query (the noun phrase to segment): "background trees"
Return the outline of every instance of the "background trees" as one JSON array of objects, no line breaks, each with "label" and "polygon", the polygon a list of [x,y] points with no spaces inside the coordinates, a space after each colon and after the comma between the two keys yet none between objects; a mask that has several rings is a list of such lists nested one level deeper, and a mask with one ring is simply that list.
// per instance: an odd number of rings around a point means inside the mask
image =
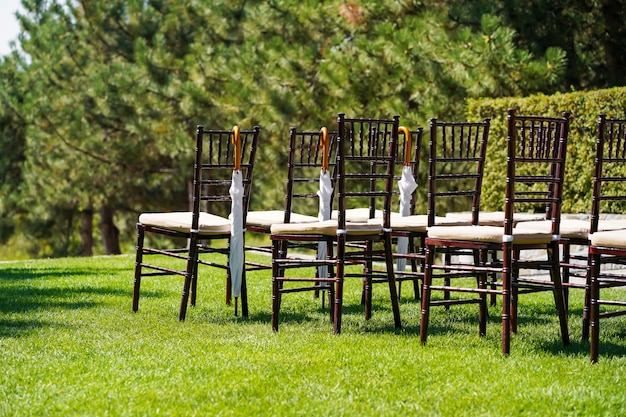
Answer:
[{"label": "background trees", "polygon": [[[196,124],[218,127],[261,125],[263,130],[257,175],[255,209],[281,206],[286,133],[290,125],[313,129],[332,125],[338,110],[355,115],[401,115],[402,124],[417,125],[434,116],[463,119],[465,98],[523,95],[623,84],[624,36],[620,18],[625,1],[581,1],[557,2],[552,0],[464,2],[460,0],[345,1],[271,0],[261,2],[221,0],[23,0],[27,13],[20,17],[23,30],[20,40],[21,51],[0,61],[0,148],[1,196],[0,239],[11,244],[6,255],[26,251],[29,257],[119,252],[132,245],[137,213],[144,210],[185,209],[192,151],[191,138]],[[96,223],[101,239],[92,239]]]}]

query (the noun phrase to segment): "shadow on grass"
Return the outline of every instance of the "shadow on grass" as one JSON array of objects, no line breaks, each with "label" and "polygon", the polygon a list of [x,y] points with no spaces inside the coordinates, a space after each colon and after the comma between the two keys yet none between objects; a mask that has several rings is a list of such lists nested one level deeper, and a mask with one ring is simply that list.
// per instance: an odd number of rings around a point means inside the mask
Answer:
[{"label": "shadow on grass", "polygon": [[35,320],[5,319],[0,319],[0,338],[17,337],[25,336],[32,332],[45,327],[60,327],[59,323],[47,321]]},{"label": "shadow on grass", "polygon": [[[131,297],[132,288],[120,288],[109,285],[100,285],[99,279],[93,279],[119,270],[115,268],[79,268],[28,268],[2,267],[0,271],[0,314],[12,315],[12,319],[0,319],[0,337],[7,336],[18,336],[33,329],[58,325],[58,323],[25,318],[21,316],[36,311],[54,312],[60,310],[73,311],[93,308],[107,304],[107,297]],[[141,296],[148,297],[158,297],[164,294],[157,291],[144,291]],[[69,281],[57,282],[53,280],[69,278]]]},{"label": "shadow on grass", "polygon": [[[570,324],[570,343],[567,347],[562,345],[557,329],[555,329],[555,336],[553,340],[537,343],[537,348],[551,353],[557,356],[565,355],[570,356],[576,356],[581,355],[586,356],[590,356],[590,341],[581,341],[580,327],[577,328],[578,332],[572,334],[572,326]],[[599,344],[599,361],[603,358],[622,358],[626,357],[626,345],[623,341],[623,332],[614,333],[609,331],[604,336],[601,329]]]},{"label": "shadow on grass", "polygon": [[[297,304],[290,305],[289,301],[289,297],[283,298],[283,308],[281,308],[279,315],[279,328],[283,325],[293,325],[295,324],[328,326],[328,330],[332,332],[333,326],[327,299],[323,307],[320,298],[312,298],[310,302],[304,306],[301,304],[302,300],[296,301]],[[373,304],[372,311],[373,319],[369,321],[365,320],[365,315],[364,306],[358,303],[343,304],[342,314],[343,318],[343,328],[356,324],[359,328],[359,332],[370,333],[391,333],[398,332],[393,323],[393,319],[390,307],[386,305]],[[268,325],[271,326],[271,312],[266,312],[262,311],[251,313],[248,318],[249,321]]]},{"label": "shadow on grass", "polygon": [[88,296],[124,296],[129,295],[129,291],[110,287],[106,287],[46,288],[24,287],[10,287],[8,288],[3,288],[0,297],[0,311],[4,313],[23,313],[38,309],[61,309],[73,310],[87,308],[102,304],[102,302],[93,300]]},{"label": "shadow on grass", "polygon": [[0,269],[0,283],[3,281],[27,281],[39,279],[49,279],[66,277],[91,275],[95,271],[87,270],[69,270],[65,268],[61,269],[45,268],[34,269],[26,268],[8,268],[4,267]]}]

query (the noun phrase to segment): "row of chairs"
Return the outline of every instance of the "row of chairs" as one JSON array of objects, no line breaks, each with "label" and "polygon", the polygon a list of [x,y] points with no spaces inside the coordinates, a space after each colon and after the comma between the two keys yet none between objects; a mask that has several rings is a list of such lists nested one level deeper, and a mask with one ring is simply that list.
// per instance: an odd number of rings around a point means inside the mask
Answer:
[{"label": "row of chairs", "polygon": [[[605,194],[601,183],[618,183],[624,179],[625,121],[599,118],[594,196],[591,219],[586,237],[578,239],[564,233],[566,220],[560,218],[569,127],[569,114],[556,118],[517,115],[512,109],[507,116],[507,155],[505,212],[490,213],[480,212],[480,196],[490,124],[489,118],[479,123],[430,121],[429,148],[421,146],[423,129],[410,130],[400,126],[398,116],[388,120],[338,117],[336,131],[304,132],[291,128],[284,210],[248,211],[259,128],[248,131],[211,131],[197,127],[193,211],[182,213],[144,213],[139,217],[133,310],[137,312],[141,276],[175,274],[185,277],[179,319],[184,321],[188,304],[195,305],[199,263],[226,269],[228,304],[234,294],[236,314],[238,297],[242,299],[242,314],[247,317],[246,271],[272,268],[272,328],[277,331],[283,293],[309,291],[328,293],[330,317],[336,334],[341,331],[344,278],[355,276],[363,279],[363,300],[366,318],[372,317],[372,285],[381,282],[388,286],[395,328],[402,327],[398,302],[400,282],[412,281],[416,298],[422,293],[421,341],[426,342],[431,306],[464,303],[479,303],[479,334],[485,334],[488,298],[502,297],[502,352],[509,354],[511,333],[517,328],[517,300],[520,293],[553,290],[564,345],[569,342],[566,289],[570,284],[565,272],[570,270],[569,247],[574,244],[586,243],[591,254],[585,276],[586,295],[583,330],[592,324],[592,360],[597,360],[600,297],[598,288],[624,284],[621,276],[600,274],[600,265],[624,258],[626,231],[595,233],[615,226],[600,226],[600,207],[605,199],[615,205],[626,199],[626,194]],[[426,215],[415,214],[415,191],[419,178],[419,165],[421,148],[428,149],[428,207]],[[184,239],[188,244],[176,250],[148,248],[143,244],[146,231]],[[179,270],[147,263],[143,258],[150,254],[167,255],[186,260],[186,269]],[[244,248],[272,252],[272,264],[246,263]],[[245,231],[269,234],[272,246],[245,246]],[[551,280],[528,280],[519,274],[520,269],[547,269]],[[239,216],[233,216],[234,200],[230,193],[237,172],[241,179]],[[201,259],[199,253],[216,252],[228,256],[226,265]],[[524,259],[523,251],[534,253],[540,248],[547,253],[546,259]],[[438,216],[444,207],[470,208],[466,212]],[[453,278],[472,278],[476,285],[452,285]],[[434,290],[443,292],[443,298],[435,300],[430,296]],[[477,297],[452,298],[454,291]],[[603,176],[607,163],[619,166]],[[316,216],[310,207],[315,199],[319,202]],[[314,256],[300,256],[306,248],[313,251]],[[559,245],[563,245],[563,258],[559,259]]]}]

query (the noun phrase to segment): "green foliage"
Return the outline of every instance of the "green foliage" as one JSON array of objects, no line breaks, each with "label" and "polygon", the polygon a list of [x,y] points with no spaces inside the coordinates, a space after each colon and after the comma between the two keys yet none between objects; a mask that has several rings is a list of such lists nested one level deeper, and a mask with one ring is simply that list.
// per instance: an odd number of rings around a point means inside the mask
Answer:
[{"label": "green foliage", "polygon": [[548,55],[550,49],[555,47],[567,56],[567,64],[563,69],[563,75],[558,83],[553,85],[553,91],[566,91],[626,85],[626,75],[621,69],[626,63],[626,57],[623,52],[626,47],[625,28],[623,24],[626,11],[626,2],[622,0],[584,0],[563,2],[559,0],[480,0],[469,2],[462,0],[447,0],[443,2],[430,1],[418,2],[429,8],[446,5],[448,10],[449,19],[457,25],[479,28],[483,15],[497,15],[504,26],[516,32],[515,42],[518,48],[537,57]]},{"label": "green foliage", "polygon": [[[262,126],[252,209],[282,208],[288,127],[316,130],[323,126],[333,128],[337,111],[353,116],[401,116],[401,123],[413,128],[433,117],[456,121],[465,117],[465,101],[469,98],[519,96],[568,90],[572,86],[594,86],[598,79],[603,31],[592,26],[583,6],[565,4],[558,12],[566,26],[560,35],[552,22],[536,18],[555,6],[548,0],[534,0],[530,9],[518,2],[409,0],[315,1],[276,0],[261,2],[213,0],[119,0],[75,2],[24,0],[26,12],[21,18],[20,54],[14,53],[3,69],[19,82],[0,82],[0,96],[13,112],[0,132],[22,140],[3,161],[17,161],[19,187],[3,185],[2,219],[12,219],[19,213],[20,224],[0,225],[0,237],[47,227],[36,255],[51,254],[47,249],[66,241],[53,254],[78,254],[78,217],[87,209],[113,208],[124,245],[133,243],[133,225],[140,211],[187,210],[187,184],[191,172],[193,133],[197,124],[218,128]],[[543,38],[527,30],[533,15],[539,32],[552,34]],[[54,235],[71,224],[70,237],[54,242]],[[571,43],[564,37],[576,33],[578,53],[571,53]],[[573,83],[571,68],[574,62],[583,74]],[[621,33],[605,18],[607,33]],[[67,213],[67,217],[49,213]],[[592,16],[602,15],[594,9]]]},{"label": "green foliage", "polygon": [[603,113],[612,118],[626,118],[626,88],[620,87],[610,89],[562,94],[557,94],[549,96],[537,95],[521,98],[485,99],[467,100],[467,117],[471,119],[492,118],[485,173],[483,184],[482,210],[502,210],[504,203],[505,170],[501,168],[506,164],[506,109],[515,108],[522,114],[558,117],[565,111],[571,112],[571,122],[567,154],[564,194],[563,212],[589,213],[591,208],[592,185],[598,115]]},{"label": "green foliage", "polygon": [[[22,168],[25,157],[25,121],[21,119],[17,110],[21,104],[21,90],[22,85],[19,72],[12,63],[11,58],[7,58],[0,62],[0,100],[4,105],[0,106],[0,156],[0,213],[18,213],[18,200],[17,193],[22,180]],[[0,243],[4,243],[13,234],[15,229],[14,216],[0,215]]]}]

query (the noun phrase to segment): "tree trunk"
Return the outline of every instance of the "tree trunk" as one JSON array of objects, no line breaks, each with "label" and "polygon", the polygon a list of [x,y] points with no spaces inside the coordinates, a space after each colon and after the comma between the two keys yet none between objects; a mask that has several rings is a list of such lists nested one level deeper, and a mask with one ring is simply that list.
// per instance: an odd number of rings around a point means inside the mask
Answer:
[{"label": "tree trunk", "polygon": [[119,230],[115,225],[113,219],[114,210],[107,206],[102,206],[100,209],[100,214],[101,220],[99,225],[102,238],[105,255],[111,255],[120,254],[121,252],[119,244]]},{"label": "tree trunk", "polygon": [[80,216],[80,228],[81,250],[80,255],[83,256],[88,257],[93,255],[93,207],[89,205],[89,207],[81,211]]}]

